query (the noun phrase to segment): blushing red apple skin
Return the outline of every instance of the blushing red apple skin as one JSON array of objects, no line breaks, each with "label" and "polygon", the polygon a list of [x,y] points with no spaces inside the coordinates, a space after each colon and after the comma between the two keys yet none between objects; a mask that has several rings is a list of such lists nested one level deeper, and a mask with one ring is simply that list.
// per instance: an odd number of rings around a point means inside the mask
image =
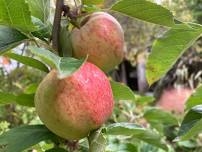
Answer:
[{"label": "blushing red apple skin", "polygon": [[71,38],[73,49],[73,56],[80,59],[81,58],[86,57],[86,55],[90,55],[88,57],[88,61],[96,65],[104,71],[107,72],[111,70],[121,62],[124,56],[124,33],[121,26],[117,20],[112,16],[107,13],[103,12],[96,12],[85,18],[83,22],[84,22],[80,29],[76,28],[73,29],[71,34]]},{"label": "blushing red apple skin", "polygon": [[52,132],[61,137],[70,140],[77,140],[87,136],[91,130],[93,130],[99,127],[111,116],[113,109],[114,102],[111,87],[108,79],[106,76],[99,68],[92,64],[87,62],[77,71],[72,75],[63,79],[58,79],[56,70],[52,70],[44,79],[40,84],[37,90],[35,98],[35,104],[37,112],[39,116],[42,121]]}]

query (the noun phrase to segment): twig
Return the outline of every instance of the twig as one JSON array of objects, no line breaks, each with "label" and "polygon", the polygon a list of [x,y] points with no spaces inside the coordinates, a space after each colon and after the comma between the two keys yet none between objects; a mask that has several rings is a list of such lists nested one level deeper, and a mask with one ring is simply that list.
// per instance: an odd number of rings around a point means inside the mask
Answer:
[{"label": "twig", "polygon": [[52,46],[54,50],[58,52],[59,56],[60,55],[63,53],[59,51],[59,41],[60,25],[61,17],[63,9],[64,1],[65,0],[57,0],[56,3],[56,8],[55,13],[53,26],[52,33]]}]

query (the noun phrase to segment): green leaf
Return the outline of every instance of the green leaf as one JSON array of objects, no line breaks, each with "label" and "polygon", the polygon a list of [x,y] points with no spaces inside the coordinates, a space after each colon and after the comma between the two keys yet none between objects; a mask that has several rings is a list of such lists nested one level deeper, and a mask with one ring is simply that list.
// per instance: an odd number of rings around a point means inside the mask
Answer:
[{"label": "green leaf", "polygon": [[195,149],[198,145],[197,141],[193,140],[187,140],[185,141],[180,141],[177,143],[180,147],[192,149]]},{"label": "green leaf", "polygon": [[112,135],[117,135],[130,136],[137,139],[141,140],[150,144],[166,150],[167,150],[167,146],[161,141],[161,139],[160,135],[155,132],[148,129],[146,129],[138,125],[131,123],[117,123],[109,125],[106,129],[107,134]]},{"label": "green leaf", "polygon": [[29,48],[31,52],[40,58],[45,62],[51,66],[53,68],[57,69],[59,73],[58,77],[61,79],[71,75],[72,74],[78,70],[84,63],[87,59],[88,58],[78,60],[78,59],[67,57],[60,57],[49,51],[43,48],[39,48],[31,46]]},{"label": "green leaf", "polygon": [[8,93],[0,92],[0,105],[2,105],[10,103],[15,103],[16,97],[16,96],[10,93]]},{"label": "green leaf", "polygon": [[0,0],[0,24],[9,26],[26,32],[30,32],[36,30],[36,29],[31,21],[31,16],[28,5],[25,1],[26,0]]},{"label": "green leaf", "polygon": [[102,5],[97,4],[99,5],[83,5],[83,10],[89,13],[98,12],[98,11],[102,11],[103,10],[99,7],[103,5],[101,4]]},{"label": "green leaf", "polygon": [[151,126],[151,127],[155,128],[159,133],[160,131],[160,133],[165,135],[167,129],[172,128],[172,132],[173,130],[172,126],[173,127],[179,126],[178,125],[178,121],[176,117],[170,113],[164,111],[156,108],[149,108],[149,109],[145,111],[144,116],[144,117]]},{"label": "green leaf", "polygon": [[110,152],[138,152],[138,150],[137,146],[136,146],[131,143],[116,143],[108,145],[106,149],[108,149],[105,151]]},{"label": "green leaf", "polygon": [[193,107],[186,115],[183,120],[179,131],[179,137],[180,135],[179,139],[182,140],[187,140],[197,135],[202,132],[202,105],[198,105],[198,106]]},{"label": "green leaf", "polygon": [[147,79],[149,83],[150,84],[151,84],[161,78],[169,69],[174,63],[180,55],[194,43],[199,37],[202,33],[202,27],[200,26],[195,25],[191,24],[178,24],[180,25],[176,25],[172,28],[161,38],[155,41],[152,48],[152,52],[149,57],[147,64]]},{"label": "green leaf", "polygon": [[89,152],[105,152],[106,145],[107,143],[106,138],[104,134],[103,132],[102,134],[102,128],[99,129],[91,133],[89,137]]},{"label": "green leaf", "polygon": [[29,38],[17,30],[4,26],[1,26],[0,24],[0,55],[6,51],[17,46],[18,45],[22,43]]},{"label": "green leaf", "polygon": [[87,58],[80,59],[80,60],[73,58],[68,57],[64,57],[60,59],[58,67],[59,74],[59,78],[61,78],[61,79],[66,77],[69,76],[75,72],[83,65]]},{"label": "green leaf", "polygon": [[32,20],[33,24],[37,27],[37,30],[33,32],[32,31],[33,36],[34,36],[46,42],[48,41],[46,39],[50,38],[51,32],[51,28],[48,24],[44,24],[41,20],[37,18],[32,16]]},{"label": "green leaf", "polygon": [[20,55],[13,53],[7,53],[4,55],[15,60],[19,62],[32,67],[40,70],[45,72],[49,72],[49,70],[46,65],[39,61],[33,58]]},{"label": "green leaf", "polygon": [[46,22],[49,16],[50,8],[50,0],[27,0],[28,2],[32,17],[33,16],[34,16],[38,18],[44,23]]},{"label": "green leaf", "polygon": [[34,94],[24,94],[24,93],[17,95],[11,94],[13,93],[0,92],[0,105],[10,104],[12,103],[16,103],[20,105],[32,107],[34,107]]},{"label": "green leaf", "polygon": [[35,106],[34,103],[34,98],[35,94],[21,94],[16,97],[16,102],[21,105],[23,106],[34,107]]},{"label": "green leaf", "polygon": [[6,132],[0,136],[0,151],[5,152],[21,152],[26,149],[42,141],[47,140],[53,140],[57,137],[52,133],[43,125],[33,125],[27,126],[29,125],[25,125],[23,126],[22,126],[15,128],[12,129],[7,132]]},{"label": "green leaf", "polygon": [[201,105],[202,103],[202,86],[198,87],[196,91],[194,92],[196,93],[192,93],[194,94],[190,97],[186,103],[186,109],[189,110],[193,107],[197,105]]},{"label": "green leaf", "polygon": [[68,152],[68,151],[62,148],[54,148],[50,149],[45,151],[46,152]]},{"label": "green leaf", "polygon": [[133,91],[127,86],[121,83],[113,81],[110,81],[111,86],[112,88],[114,99],[118,101],[119,100],[130,100],[135,101],[135,95]]},{"label": "green leaf", "polygon": [[97,5],[105,3],[104,2],[104,0],[82,0],[83,4],[88,5]]},{"label": "green leaf", "polygon": [[53,68],[56,68],[59,63],[60,57],[46,49],[42,48],[35,47],[33,46],[29,46],[29,48],[28,48],[32,53],[38,57],[43,61]]},{"label": "green leaf", "polygon": [[176,125],[178,125],[178,121],[175,116],[170,113],[164,111],[156,108],[151,108],[147,110],[146,110],[144,114],[144,118],[150,123],[154,123],[167,125],[171,126]]},{"label": "green leaf", "polygon": [[182,141],[184,141],[194,137],[200,134],[201,132],[202,134],[202,127],[201,129],[202,123],[202,119],[200,119],[200,120],[196,122],[192,128],[189,128],[191,129],[187,132],[185,132],[187,133],[180,137],[181,142]]},{"label": "green leaf", "polygon": [[125,15],[139,19],[145,21],[165,26],[171,27],[174,25],[174,21],[172,13],[167,9],[161,6],[154,3],[150,2],[146,0],[121,0],[113,5],[111,9],[111,10],[119,12]]},{"label": "green leaf", "polygon": [[39,84],[37,83],[33,83],[29,85],[24,89],[24,93],[27,94],[34,94],[35,93],[37,89]]},{"label": "green leaf", "polygon": [[136,95],[136,102],[139,104],[143,104],[147,103],[145,104],[151,103],[156,100],[155,99],[153,96],[148,96]]}]

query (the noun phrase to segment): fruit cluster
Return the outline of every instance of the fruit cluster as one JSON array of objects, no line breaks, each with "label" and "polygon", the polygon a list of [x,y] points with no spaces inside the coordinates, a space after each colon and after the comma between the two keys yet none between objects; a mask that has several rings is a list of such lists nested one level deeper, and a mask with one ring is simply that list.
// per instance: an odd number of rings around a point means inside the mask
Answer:
[{"label": "fruit cluster", "polygon": [[100,127],[112,114],[114,102],[111,87],[108,79],[104,72],[111,70],[122,61],[124,53],[124,34],[121,26],[115,18],[108,14],[103,12],[96,12],[86,17],[81,23],[81,29],[75,28],[72,30],[71,37],[72,45],[74,50],[72,55],[76,58],[81,58],[88,55],[88,61],[82,65],[80,69],[70,76],[63,79],[58,78],[57,70],[52,70],[44,79],[38,87],[35,97],[35,104],[39,117],[50,130],[59,136],[69,140],[77,140],[82,138],[88,136],[89,132]]}]

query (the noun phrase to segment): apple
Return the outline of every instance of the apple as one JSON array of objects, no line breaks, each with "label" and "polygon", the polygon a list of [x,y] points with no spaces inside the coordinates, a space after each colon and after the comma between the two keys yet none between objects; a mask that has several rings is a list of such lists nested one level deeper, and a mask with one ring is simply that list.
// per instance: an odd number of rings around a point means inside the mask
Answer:
[{"label": "apple", "polygon": [[39,116],[42,121],[52,132],[61,137],[65,139],[72,140],[77,140],[88,136],[89,132],[99,127],[111,116],[113,109],[114,102],[111,88],[110,83],[107,77],[99,68],[94,65],[90,63],[86,62],[81,68],[70,76],[63,79],[58,79],[58,73],[56,70],[52,70],[43,80],[40,84],[36,92],[35,99],[35,104],[37,112]]},{"label": "apple", "polygon": [[117,20],[112,16],[107,13],[103,12],[95,12],[83,19],[80,29],[76,28],[76,27],[72,30],[71,35],[71,39],[73,50],[73,55],[74,57],[79,59],[87,56],[88,54],[88,61],[96,65],[104,71],[107,72],[111,70],[121,62],[124,56],[124,33],[121,26]]},{"label": "apple", "polygon": [[191,95],[192,95],[193,91],[192,89],[184,87],[181,87],[177,88],[173,88],[165,89],[162,94],[160,98],[157,102],[157,106],[164,110],[171,112],[179,113],[183,113],[185,105],[186,102]]}]

